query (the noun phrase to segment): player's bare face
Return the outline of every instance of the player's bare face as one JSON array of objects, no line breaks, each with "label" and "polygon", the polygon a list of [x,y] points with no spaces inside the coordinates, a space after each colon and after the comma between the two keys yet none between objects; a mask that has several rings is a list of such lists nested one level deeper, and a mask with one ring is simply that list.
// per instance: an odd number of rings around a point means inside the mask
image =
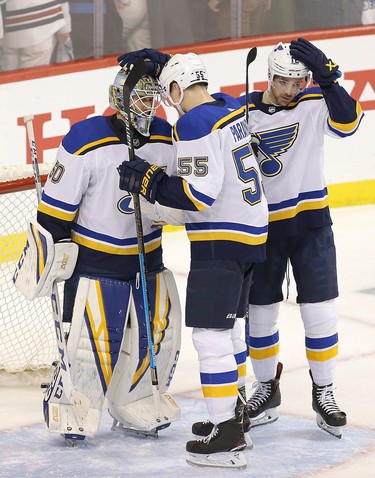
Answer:
[{"label": "player's bare face", "polygon": [[271,102],[274,104],[282,106],[287,106],[299,92],[302,84],[302,80],[298,79],[279,77],[275,77],[273,81],[268,95]]}]

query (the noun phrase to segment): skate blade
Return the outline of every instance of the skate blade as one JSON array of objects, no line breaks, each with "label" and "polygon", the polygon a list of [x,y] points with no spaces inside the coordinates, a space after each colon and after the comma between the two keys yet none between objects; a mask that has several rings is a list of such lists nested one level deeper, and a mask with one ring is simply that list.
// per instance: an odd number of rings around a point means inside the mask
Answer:
[{"label": "skate blade", "polygon": [[188,453],[188,458],[186,458],[186,461],[189,465],[203,467],[233,468],[240,469],[244,469],[247,467],[247,463],[243,453],[241,451],[237,452],[227,452],[208,454],[198,454]]},{"label": "skate blade", "polygon": [[249,435],[249,433],[245,433],[244,435],[246,443],[246,450],[252,450],[254,446],[254,445]]},{"label": "skate blade", "polygon": [[110,430],[127,435],[140,436],[146,438],[152,438],[157,439],[158,437],[158,429],[146,430],[141,430],[133,428],[115,420],[114,421]]},{"label": "skate blade", "polygon": [[276,408],[272,408],[263,412],[257,416],[252,418],[250,418],[250,423],[252,428],[253,427],[263,425],[270,424],[278,420],[279,417],[278,412]]},{"label": "skate blade", "polygon": [[342,429],[341,427],[328,425],[319,414],[317,414],[316,419],[317,425],[324,431],[339,439],[341,439],[343,434]]},{"label": "skate blade", "polygon": [[64,434],[62,435],[64,439],[66,444],[72,448],[76,448],[79,442],[82,442],[85,438],[86,437],[82,435]]}]

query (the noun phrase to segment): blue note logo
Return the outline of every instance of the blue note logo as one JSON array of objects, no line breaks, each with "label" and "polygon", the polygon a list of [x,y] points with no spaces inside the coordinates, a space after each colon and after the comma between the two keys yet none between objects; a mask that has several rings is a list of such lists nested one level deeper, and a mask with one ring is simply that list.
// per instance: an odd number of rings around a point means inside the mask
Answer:
[{"label": "blue note logo", "polygon": [[258,161],[261,172],[265,176],[270,177],[278,175],[283,170],[282,155],[285,153],[291,148],[297,138],[299,129],[299,122],[291,125],[279,128],[261,132],[256,132],[260,139],[260,143],[258,147]]}]

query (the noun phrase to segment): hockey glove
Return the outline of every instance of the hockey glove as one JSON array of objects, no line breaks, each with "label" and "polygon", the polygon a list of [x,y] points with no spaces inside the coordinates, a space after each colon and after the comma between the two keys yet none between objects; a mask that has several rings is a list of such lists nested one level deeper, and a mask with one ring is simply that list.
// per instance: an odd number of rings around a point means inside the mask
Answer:
[{"label": "hockey glove", "polygon": [[167,176],[161,168],[154,164],[151,164],[144,160],[136,156],[136,159],[132,161],[125,161],[117,168],[120,175],[120,179],[119,186],[121,190],[125,190],[134,194],[140,194],[153,205],[155,203],[157,188],[157,184],[163,177]]},{"label": "hockey glove", "polygon": [[145,49],[130,52],[122,54],[117,60],[121,67],[125,67],[136,63],[140,59],[146,60],[146,62],[148,69],[147,73],[153,77],[158,78],[164,66],[169,60],[171,57],[171,55],[163,53],[157,50],[149,48],[143,48]]},{"label": "hockey glove", "polygon": [[307,40],[299,37],[298,40],[292,40],[290,46],[290,53],[293,58],[303,63],[313,74],[313,80],[321,86],[329,86],[342,76],[342,74],[339,70],[339,66],[330,59],[328,59],[324,53]]},{"label": "hockey glove", "polygon": [[255,133],[251,133],[251,138],[250,143],[251,149],[256,158],[258,158],[258,154],[259,150],[260,139],[259,135]]}]

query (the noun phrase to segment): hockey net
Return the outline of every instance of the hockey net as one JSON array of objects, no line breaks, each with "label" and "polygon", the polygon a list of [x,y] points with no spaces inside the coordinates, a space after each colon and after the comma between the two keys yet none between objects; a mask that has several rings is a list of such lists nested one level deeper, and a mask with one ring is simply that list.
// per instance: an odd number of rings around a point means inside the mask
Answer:
[{"label": "hockey net", "polygon": [[[0,239],[0,372],[11,372],[40,371],[42,375],[45,370],[51,369],[51,365],[58,357],[50,300],[47,296],[30,301],[23,297],[13,284],[12,279],[16,265],[26,241],[27,220],[36,216],[37,198],[31,165],[5,166],[0,166],[0,204],[1,214]],[[39,165],[43,185],[49,169],[49,165]]]}]

